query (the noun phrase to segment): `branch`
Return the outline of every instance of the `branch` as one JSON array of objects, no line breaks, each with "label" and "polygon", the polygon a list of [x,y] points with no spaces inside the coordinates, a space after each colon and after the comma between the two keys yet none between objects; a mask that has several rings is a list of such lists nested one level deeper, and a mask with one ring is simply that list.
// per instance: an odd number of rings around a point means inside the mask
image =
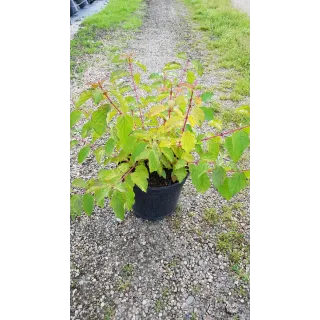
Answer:
[{"label": "branch", "polygon": [[186,124],[188,119],[189,113],[191,109],[192,104],[193,94],[194,91],[192,89],[191,96],[189,102],[189,104],[187,112],[184,120],[184,124],[182,130],[182,135],[185,130]]},{"label": "branch", "polygon": [[[132,78],[133,86],[138,107],[139,108],[140,118],[142,123],[142,127],[144,127],[144,123],[142,115],[141,109],[139,105],[139,97],[137,92],[137,88],[135,83],[133,73],[132,62],[130,57],[128,57],[129,66],[131,78]],[[132,110],[132,114],[133,116],[133,112]]]},{"label": "branch", "polygon": [[133,170],[134,170],[135,166],[136,168],[136,163],[134,166],[130,168],[127,172],[123,174],[119,182],[123,181],[126,176]]},{"label": "branch", "polygon": [[239,131],[248,127],[249,127],[249,125],[247,126],[231,130],[226,132],[220,133],[216,135],[210,137],[204,138],[200,141],[204,141],[209,140],[216,137],[223,136],[230,134],[234,132]]},{"label": "branch", "polygon": [[181,83],[185,74],[186,73],[189,62],[189,59],[188,59],[184,68],[181,75],[180,82]]},{"label": "branch", "polygon": [[108,100],[112,106],[116,109],[119,114],[123,114],[112,101],[108,95],[106,91],[105,92],[100,82],[98,82],[98,84],[100,88],[103,92],[103,94]]}]

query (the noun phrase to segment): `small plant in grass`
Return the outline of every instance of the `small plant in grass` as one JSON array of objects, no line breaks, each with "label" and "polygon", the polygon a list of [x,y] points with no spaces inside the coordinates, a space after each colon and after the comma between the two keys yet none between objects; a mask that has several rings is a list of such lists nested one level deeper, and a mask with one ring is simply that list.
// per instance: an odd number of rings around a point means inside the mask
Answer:
[{"label": "small plant in grass", "polygon": [[[83,164],[90,155],[94,155],[101,169],[95,178],[85,181],[79,177],[72,182],[73,188],[71,198],[71,216],[74,218],[81,215],[83,211],[90,216],[95,204],[103,208],[105,204],[105,198],[109,198],[111,206],[118,220],[124,220],[125,210],[131,210],[135,200],[134,185],[146,192],[151,181],[164,179],[169,184],[182,182],[190,172],[191,180],[197,191],[203,193],[213,185],[224,198],[228,200],[248,185],[249,173],[248,168],[242,168],[238,163],[249,144],[249,125],[224,132],[222,125],[215,119],[214,110],[209,106],[214,93],[199,90],[197,76],[203,76],[203,68],[199,60],[191,60],[182,52],[178,56],[179,62],[168,62],[161,72],[149,74],[149,84],[142,81],[142,72],[146,72],[146,66],[135,60],[132,55],[119,55],[114,60],[118,68],[104,79],[90,84],[88,89],[81,93],[70,116],[71,134],[71,147],[79,145],[78,162]],[[198,133],[205,121],[212,127],[212,132]],[[239,112],[249,114],[249,107],[240,107]],[[94,107],[88,105],[89,100],[93,102]]]}]

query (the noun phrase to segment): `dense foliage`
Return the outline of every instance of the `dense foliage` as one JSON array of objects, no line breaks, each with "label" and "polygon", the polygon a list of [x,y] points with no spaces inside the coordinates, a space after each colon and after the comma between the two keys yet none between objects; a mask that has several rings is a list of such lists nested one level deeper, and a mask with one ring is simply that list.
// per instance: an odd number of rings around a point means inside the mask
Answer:
[{"label": "dense foliage", "polygon": [[[202,92],[196,78],[203,75],[203,68],[199,60],[189,60],[183,52],[176,57],[183,63],[173,62],[166,64],[161,73],[151,73],[148,84],[142,81],[142,72],[146,73],[146,66],[135,60],[132,55],[121,55],[113,59],[118,68],[106,78],[96,83],[91,83],[90,88],[81,93],[70,116],[70,122],[72,134],[71,147],[81,144],[81,148],[78,154],[78,162],[82,164],[92,152],[95,156],[96,160],[102,167],[96,178],[85,181],[79,178],[72,182],[73,188],[71,198],[71,214],[73,218],[84,213],[91,215],[95,204],[104,208],[106,197],[110,199],[110,204],[118,220],[124,220],[125,210],[131,210],[135,200],[134,185],[147,192],[149,174],[155,172],[166,179],[166,169],[170,169],[172,182],[182,181],[190,171],[191,180],[197,191],[204,192],[210,188],[211,183],[225,199],[229,199],[248,185],[249,170],[240,167],[239,161],[249,144],[249,126],[222,132],[221,122],[216,120],[210,102],[213,96],[211,92]],[[212,127],[214,132],[204,134],[196,132],[206,122]],[[249,106],[238,108],[240,113],[249,113]],[[88,100],[92,100],[95,107],[87,106]]]}]

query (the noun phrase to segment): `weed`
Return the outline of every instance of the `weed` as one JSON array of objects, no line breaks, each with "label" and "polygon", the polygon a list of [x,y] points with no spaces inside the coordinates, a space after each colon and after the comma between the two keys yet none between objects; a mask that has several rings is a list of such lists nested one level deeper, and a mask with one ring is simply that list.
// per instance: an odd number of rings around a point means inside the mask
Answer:
[{"label": "weed", "polygon": [[249,95],[250,87],[250,21],[247,15],[233,8],[229,0],[216,0],[212,1],[202,0],[184,0],[189,6],[191,10],[193,18],[199,25],[199,29],[203,31],[205,35],[208,35],[206,42],[208,49],[212,50],[218,54],[217,67],[234,70],[237,76],[233,77],[233,94],[226,98],[237,101],[243,97]]},{"label": "weed", "polygon": [[197,320],[197,314],[194,312],[192,312],[190,320]]},{"label": "weed", "polygon": [[130,286],[130,281],[119,280],[118,285],[118,290],[121,291],[126,291]]},{"label": "weed", "polygon": [[124,265],[122,269],[122,273],[127,277],[130,277],[132,275],[134,268],[132,264],[127,264],[125,265]]},{"label": "weed", "polygon": [[188,216],[192,218],[195,217],[195,212],[190,212],[189,211]]},{"label": "weed", "polygon": [[[71,79],[76,74],[82,73],[86,68],[86,64],[78,59],[85,55],[97,53],[103,48],[103,44],[100,40],[103,36],[106,30],[115,29],[116,27],[126,29],[136,29],[142,24],[141,14],[134,14],[142,4],[142,0],[133,0],[129,1],[125,0],[110,0],[107,6],[99,12],[86,18],[83,22],[81,28],[70,42],[70,57]],[[110,49],[112,53],[118,50],[114,47]]]},{"label": "weed", "polygon": [[232,203],[232,208],[235,210],[239,210],[243,208],[243,204],[241,202],[237,202],[233,204]]},{"label": "weed", "polygon": [[104,316],[104,320],[112,320],[115,312],[114,313],[114,309],[110,307],[107,307],[105,310]]},{"label": "weed", "polygon": [[214,208],[206,208],[205,211],[203,219],[209,224],[212,225],[216,224],[220,221],[220,217],[219,215]]},{"label": "weed", "polygon": [[163,291],[159,299],[156,300],[155,305],[155,311],[158,313],[165,308],[165,306],[167,302],[167,298],[169,294],[169,290],[166,286]]},{"label": "weed", "polygon": [[201,286],[199,284],[197,285],[193,285],[191,291],[193,295],[195,295],[199,294],[201,290]]},{"label": "weed", "polygon": [[228,110],[224,110],[222,114],[222,119],[224,126],[232,124],[235,124],[241,126],[249,125],[250,121],[250,119],[249,115],[237,113],[232,109],[226,109]]}]

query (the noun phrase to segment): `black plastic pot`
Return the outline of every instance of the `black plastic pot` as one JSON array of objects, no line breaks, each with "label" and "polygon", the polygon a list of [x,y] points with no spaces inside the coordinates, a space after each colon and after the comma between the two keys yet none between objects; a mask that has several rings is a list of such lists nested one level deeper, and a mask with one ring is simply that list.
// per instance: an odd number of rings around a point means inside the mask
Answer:
[{"label": "black plastic pot", "polygon": [[176,183],[169,186],[159,187],[148,187],[147,191],[146,193],[136,186],[134,186],[135,198],[135,203],[133,206],[133,211],[136,216],[144,219],[154,221],[163,219],[167,216],[172,214],[176,209],[182,188],[189,174],[188,174],[184,180],[180,183]]},{"label": "black plastic pot", "polygon": [[78,7],[83,8],[87,5],[88,5],[88,1],[86,0],[75,0],[75,2],[80,6]]},{"label": "black plastic pot", "polygon": [[74,15],[75,13],[79,11],[79,7],[75,2],[74,0],[70,0],[70,16]]}]

